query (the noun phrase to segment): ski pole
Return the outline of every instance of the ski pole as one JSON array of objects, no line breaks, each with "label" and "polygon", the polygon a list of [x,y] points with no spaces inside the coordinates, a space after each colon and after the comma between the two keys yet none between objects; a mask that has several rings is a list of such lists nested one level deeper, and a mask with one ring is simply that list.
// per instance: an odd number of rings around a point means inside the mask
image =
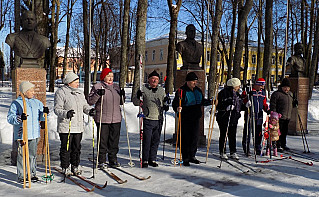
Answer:
[{"label": "ski pole", "polygon": [[[98,167],[98,160],[99,156],[100,140],[101,136],[99,135],[101,135],[102,123],[102,118],[103,112],[102,114],[103,110],[103,95],[101,95],[101,99],[100,110],[100,117],[98,136],[98,149],[97,153],[96,166],[96,170]],[[94,162],[94,157],[93,159],[93,164]],[[103,88],[104,87],[100,88],[103,89]]]},{"label": "ski pole", "polygon": [[[230,110],[229,117],[227,124],[227,128],[225,136],[225,142],[224,140],[223,150],[222,150],[224,155],[225,151],[226,145],[228,135],[230,120],[232,110]],[[220,160],[220,165],[216,167],[221,168],[223,159],[222,160],[222,156]]]},{"label": "ski pole", "polygon": [[[175,153],[174,166],[176,166],[177,151],[178,143],[179,141],[180,145],[180,159],[181,157],[181,111],[179,111],[178,114],[178,124],[177,131],[176,142]],[[183,90],[181,89],[178,90],[179,94],[179,108],[181,107],[182,93]],[[180,166],[181,164],[181,158],[180,160]],[[180,141],[179,139],[180,137]]]},{"label": "ski pole", "polygon": [[69,141],[70,137],[71,125],[71,119],[70,117],[69,126],[68,136],[67,145],[67,152],[69,149]]},{"label": "ski pole", "polygon": [[[166,122],[167,124],[166,116],[167,112],[165,110],[164,119],[165,123],[164,124],[164,133],[163,148],[163,158],[162,159],[164,160],[165,147],[166,135]],[[166,103],[168,106],[171,102],[171,101],[169,97],[169,93],[167,93],[166,98],[167,98]]]},{"label": "ski pole", "polygon": [[[92,149],[93,155],[93,160],[94,158],[94,154],[95,144],[94,131],[94,127],[95,121],[94,123],[94,118],[92,118],[92,132],[93,134],[92,139],[92,143],[93,151]],[[94,162],[92,162],[92,172],[93,174],[91,178],[95,178],[95,175],[94,172],[95,174],[94,169]]]},{"label": "ski pole", "polygon": [[123,113],[124,119],[126,129],[127,139],[128,146],[129,156],[130,162],[127,164],[131,167],[135,166],[135,165],[132,161],[130,146],[130,142],[129,137],[127,124],[126,117],[125,109],[124,104],[124,99],[125,98],[121,97],[122,101],[123,106],[122,104],[123,111],[122,109]]},{"label": "ski pole", "polygon": [[256,160],[257,162],[256,153],[256,142],[255,129],[256,131],[255,126],[256,122],[255,121],[255,117],[254,102],[253,93],[250,98],[251,102],[251,125],[253,141],[254,153],[254,159],[257,164]]},{"label": "ski pole", "polygon": [[[298,106],[297,107],[297,113],[299,120],[300,127],[302,135],[303,139],[302,137],[303,141],[304,153],[310,153],[309,147],[308,144],[306,137],[305,131],[303,126],[301,118],[299,113]],[[305,146],[304,140],[306,142],[307,150],[309,151],[306,151]]]},{"label": "ski pole", "polygon": [[[54,178],[54,177],[52,173],[51,174],[50,157],[49,147],[48,134],[47,117],[47,113],[44,113],[45,119],[45,126],[44,139],[45,143],[44,141],[45,151],[45,176],[41,177],[46,181],[47,184],[47,180],[50,180],[50,183]],[[47,170],[49,170],[49,177],[47,174]]]},{"label": "ski pole", "polygon": [[[213,129],[214,127],[216,109],[216,106],[217,108],[216,104],[213,104],[213,106],[211,110],[210,121],[209,127],[208,140],[207,148],[206,159],[206,164],[207,162],[208,156],[211,142]],[[215,95],[215,97],[214,101],[218,100],[217,99],[216,96],[218,95]],[[211,118],[213,115],[213,119],[211,123]],[[215,107],[214,109],[213,111],[213,107]]]},{"label": "ski pole", "polygon": [[[142,161],[143,153],[143,118],[144,116],[142,107],[143,105],[143,98],[144,97],[140,96],[139,114],[138,115],[139,120],[140,138],[140,149],[139,153],[140,161],[140,166],[142,169],[143,159]],[[143,77],[143,55],[141,54],[139,54],[139,90],[142,91]]]}]

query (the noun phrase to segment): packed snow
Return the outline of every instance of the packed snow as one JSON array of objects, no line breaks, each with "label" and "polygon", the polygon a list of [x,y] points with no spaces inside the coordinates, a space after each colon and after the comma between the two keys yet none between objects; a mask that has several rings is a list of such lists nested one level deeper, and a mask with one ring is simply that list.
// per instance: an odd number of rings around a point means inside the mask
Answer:
[{"label": "packed snow", "polygon": [[[150,167],[146,169],[139,168],[139,134],[137,114],[139,109],[130,102],[131,88],[126,88],[126,101],[124,108],[126,117],[132,157],[135,166],[131,168],[128,164],[130,160],[129,155],[125,123],[123,118],[121,133],[119,159],[123,169],[137,175],[146,177],[151,176],[148,180],[140,181],[115,169],[110,170],[128,183],[119,184],[103,172],[99,170],[95,172],[95,178],[90,180],[104,186],[105,180],[109,184],[102,190],[96,189],[89,195],[97,196],[219,196],[319,196],[318,162],[313,161],[313,167],[288,159],[266,163],[255,163],[253,157],[245,157],[241,147],[241,140],[244,121],[240,119],[237,131],[237,151],[240,157],[240,161],[249,165],[251,169],[238,165],[242,169],[250,171],[246,175],[224,161],[220,169],[216,166],[221,165],[218,156],[218,143],[219,131],[217,123],[214,124],[212,139],[207,162],[187,167],[171,164],[175,156],[175,146],[165,143],[165,156],[163,161],[164,128],[162,132],[160,146],[158,152],[158,162],[160,166],[156,168]],[[1,191],[0,196],[83,196],[87,192],[67,179],[65,183],[60,183],[62,176],[52,168],[55,179],[50,183],[41,182],[31,184],[31,188],[23,189],[22,184],[17,183],[16,167],[10,165],[10,159],[13,127],[7,123],[6,116],[13,97],[10,87],[1,87],[0,92],[0,184]],[[306,154],[319,160],[319,140],[317,123],[319,119],[319,90],[313,89],[313,98],[309,101],[308,124],[309,133],[307,139],[311,153]],[[53,113],[54,93],[47,93],[47,105],[51,112],[48,117],[50,147],[51,167],[59,167],[59,150],[60,144],[57,129],[57,116]],[[85,130],[82,142],[81,163],[82,175],[88,178],[92,176],[92,164],[88,159],[92,154],[92,132],[93,128],[92,119],[85,116]],[[165,134],[166,139],[171,139],[175,129],[175,114],[171,107],[167,113]],[[288,136],[287,139],[289,147],[302,153],[303,147],[301,136]],[[211,107],[205,107],[205,134],[207,137]],[[206,147],[199,147],[197,157],[202,163],[206,161]],[[45,173],[44,163],[38,163],[37,176],[42,177]],[[294,158],[307,163],[311,160],[292,156]],[[257,160],[266,160],[268,157],[257,157]],[[93,187],[79,180],[89,188]],[[96,140],[96,127],[94,127],[95,136]],[[176,157],[179,158],[179,150]]]}]

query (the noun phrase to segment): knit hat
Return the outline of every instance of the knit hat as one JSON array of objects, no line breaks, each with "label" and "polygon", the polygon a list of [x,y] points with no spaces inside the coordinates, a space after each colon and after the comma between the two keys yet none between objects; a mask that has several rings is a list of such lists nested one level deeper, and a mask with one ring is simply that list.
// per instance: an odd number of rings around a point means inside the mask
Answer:
[{"label": "knit hat", "polygon": [[104,68],[101,73],[100,78],[101,81],[103,81],[106,76],[111,72],[113,71],[109,68]]},{"label": "knit hat", "polygon": [[23,81],[22,83],[21,81],[19,88],[20,92],[24,94],[26,92],[30,89],[36,86],[28,81]]},{"label": "knit hat", "polygon": [[64,84],[68,84],[78,79],[79,79],[78,75],[72,72],[69,72],[69,74],[68,72],[63,80]]},{"label": "knit hat", "polygon": [[159,79],[160,77],[160,76],[156,71],[155,69],[154,71],[149,74],[148,78],[150,78],[154,76],[158,77]]},{"label": "knit hat", "polygon": [[266,82],[265,83],[265,79],[261,78],[258,78],[255,83],[255,85],[257,85],[264,86]]},{"label": "knit hat", "polygon": [[227,81],[227,86],[234,87],[242,85],[241,84],[240,80],[237,78],[232,78]]},{"label": "knit hat", "polygon": [[193,72],[189,72],[191,73],[188,73],[186,77],[186,81],[191,81],[198,80],[198,79],[197,75]]},{"label": "knit hat", "polygon": [[270,119],[274,119],[278,120],[283,116],[281,114],[273,111],[271,111],[270,115]]},{"label": "knit hat", "polygon": [[284,78],[281,83],[281,87],[290,87],[291,86],[290,81],[288,78]]}]

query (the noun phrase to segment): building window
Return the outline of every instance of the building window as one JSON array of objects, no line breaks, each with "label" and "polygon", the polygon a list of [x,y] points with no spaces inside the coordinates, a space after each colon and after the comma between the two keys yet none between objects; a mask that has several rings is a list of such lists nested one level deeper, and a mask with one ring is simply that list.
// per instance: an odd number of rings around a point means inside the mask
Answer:
[{"label": "building window", "polygon": [[145,52],[145,62],[149,61],[148,60],[148,54],[146,50]]},{"label": "building window", "polygon": [[155,59],[155,53],[156,55],[155,50],[153,50],[152,57],[152,61],[156,60]]},{"label": "building window", "polygon": [[207,56],[205,57],[207,57],[206,61],[210,61],[210,51],[207,51]]},{"label": "building window", "polygon": [[272,56],[272,63],[274,66],[275,62],[275,56]]},{"label": "building window", "polygon": [[282,65],[282,56],[279,56],[279,64]]},{"label": "building window", "polygon": [[220,53],[217,53],[217,62],[220,62],[221,57],[220,59]]},{"label": "building window", "polygon": [[256,55],[252,55],[252,64],[256,64]]},{"label": "building window", "polygon": [[175,56],[177,61],[179,58],[179,53],[176,51]]},{"label": "building window", "polygon": [[160,49],[160,60],[163,60],[163,49]]}]

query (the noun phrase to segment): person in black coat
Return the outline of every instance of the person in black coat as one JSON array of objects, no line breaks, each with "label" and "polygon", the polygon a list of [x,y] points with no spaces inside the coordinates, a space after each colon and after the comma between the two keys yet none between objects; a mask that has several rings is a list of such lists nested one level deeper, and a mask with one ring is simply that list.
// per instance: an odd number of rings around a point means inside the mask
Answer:
[{"label": "person in black coat", "polygon": [[216,107],[217,111],[216,119],[219,126],[220,131],[219,144],[220,157],[223,159],[228,159],[226,152],[226,134],[229,142],[230,156],[232,158],[238,160],[239,158],[236,152],[236,135],[238,120],[241,116],[240,112],[244,109],[243,104],[242,98],[238,92],[240,88],[241,83],[238,78],[232,78],[227,81],[227,87],[226,87],[218,93],[218,102]]},{"label": "person in black coat", "polygon": [[[174,99],[172,105],[173,108],[176,113],[181,113],[181,148],[183,163],[184,166],[188,166],[192,163],[198,164],[201,162],[195,158],[197,150],[197,146],[199,130],[199,121],[203,113],[202,108],[203,105],[210,105],[211,103],[209,100],[205,99],[200,88],[196,86],[198,79],[197,75],[193,72],[189,72],[186,77],[186,83],[182,86],[176,91]],[[179,107],[179,103],[180,91],[182,91],[181,107]]]}]

